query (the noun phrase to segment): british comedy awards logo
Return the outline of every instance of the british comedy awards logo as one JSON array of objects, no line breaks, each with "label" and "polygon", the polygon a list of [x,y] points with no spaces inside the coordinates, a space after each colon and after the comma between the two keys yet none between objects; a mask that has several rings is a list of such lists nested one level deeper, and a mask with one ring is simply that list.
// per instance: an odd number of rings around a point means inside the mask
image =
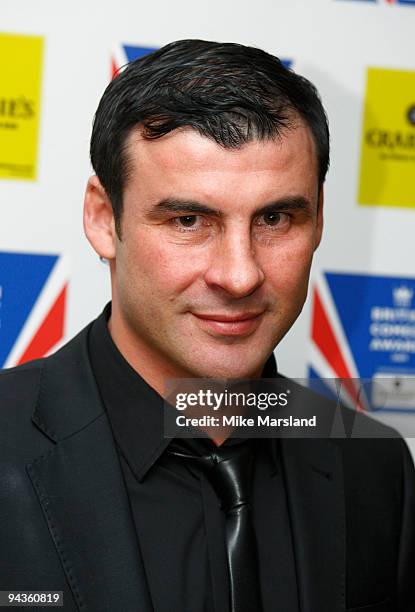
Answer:
[{"label": "british comedy awards logo", "polygon": [[406,207],[415,207],[415,190],[413,184],[415,173],[415,72],[374,68],[368,68],[361,147],[360,179],[358,200],[360,204]]},{"label": "british comedy awards logo", "polygon": [[55,255],[0,252],[0,367],[10,367],[21,364],[27,361],[45,356],[57,348],[63,339],[68,279],[66,262],[61,256]]},{"label": "british comedy awards logo", "polygon": [[320,381],[321,385],[329,388],[334,379],[348,379],[346,390],[352,403],[363,409],[415,410],[415,278],[406,278],[336,273],[327,272],[320,277],[313,290],[311,337],[312,348],[309,372],[310,379]]}]

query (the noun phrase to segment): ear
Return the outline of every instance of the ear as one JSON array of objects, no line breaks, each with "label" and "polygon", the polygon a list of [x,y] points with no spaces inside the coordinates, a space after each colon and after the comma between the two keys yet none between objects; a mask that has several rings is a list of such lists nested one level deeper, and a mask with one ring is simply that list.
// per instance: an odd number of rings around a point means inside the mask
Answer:
[{"label": "ear", "polygon": [[323,217],[324,199],[324,186],[322,185],[319,190],[318,201],[317,206],[316,231],[315,243],[314,250],[317,249],[321,241],[323,229],[324,221]]},{"label": "ear", "polygon": [[116,231],[114,217],[111,203],[106,193],[97,176],[92,176],[88,181],[85,194],[83,219],[84,229],[86,236],[93,248],[100,257],[110,260],[115,258]]}]

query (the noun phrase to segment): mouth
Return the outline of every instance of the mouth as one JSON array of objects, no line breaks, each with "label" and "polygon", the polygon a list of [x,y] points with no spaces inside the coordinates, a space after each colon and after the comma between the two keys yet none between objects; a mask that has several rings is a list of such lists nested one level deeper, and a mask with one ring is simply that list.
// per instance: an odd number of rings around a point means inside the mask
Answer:
[{"label": "mouth", "polygon": [[257,329],[261,322],[264,311],[258,312],[247,312],[235,314],[219,313],[191,313],[198,321],[201,328],[214,335],[225,336],[246,336],[252,333]]}]

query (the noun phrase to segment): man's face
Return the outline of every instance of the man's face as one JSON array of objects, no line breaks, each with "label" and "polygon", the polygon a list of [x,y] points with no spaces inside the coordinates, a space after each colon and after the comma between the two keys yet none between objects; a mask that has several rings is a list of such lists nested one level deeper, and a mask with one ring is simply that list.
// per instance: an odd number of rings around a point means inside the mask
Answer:
[{"label": "man's face", "polygon": [[297,127],[286,131],[279,140],[254,141],[236,150],[225,149],[191,129],[179,130],[154,141],[144,140],[137,129],[129,138],[130,175],[125,188],[121,224],[122,239],[116,241],[116,254],[111,263],[113,299],[113,320],[121,320],[131,349],[137,351],[137,358],[149,359],[156,368],[167,376],[238,378],[259,376],[265,361],[299,315],[306,297],[310,267],[314,251],[320,241],[322,225],[322,201],[318,204],[317,164],[314,144],[308,128],[298,121]]}]

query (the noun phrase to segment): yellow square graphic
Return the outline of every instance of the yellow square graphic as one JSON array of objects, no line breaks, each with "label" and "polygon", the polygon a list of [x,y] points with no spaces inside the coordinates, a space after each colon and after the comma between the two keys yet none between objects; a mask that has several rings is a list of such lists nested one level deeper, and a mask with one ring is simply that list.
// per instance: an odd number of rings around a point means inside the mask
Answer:
[{"label": "yellow square graphic", "polygon": [[43,52],[43,37],[22,35],[0,34],[0,178],[31,180],[36,180],[38,137],[40,114],[41,77]]},{"label": "yellow square graphic", "polygon": [[360,179],[358,200],[359,204],[404,207],[415,207],[415,72],[389,69],[368,68],[361,150]]}]

